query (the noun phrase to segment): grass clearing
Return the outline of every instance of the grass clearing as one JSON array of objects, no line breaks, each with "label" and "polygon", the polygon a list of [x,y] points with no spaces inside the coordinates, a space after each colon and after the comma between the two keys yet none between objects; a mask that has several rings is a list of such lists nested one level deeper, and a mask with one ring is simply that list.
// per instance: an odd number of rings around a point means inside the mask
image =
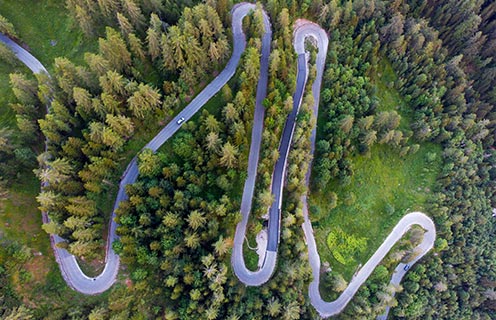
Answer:
[{"label": "grass clearing", "polygon": [[50,245],[47,234],[41,228],[41,214],[37,207],[38,205],[35,199],[39,191],[40,185],[38,179],[32,174],[27,173],[20,176],[20,178],[9,190],[9,195],[8,199],[4,204],[4,211],[0,216],[0,228],[3,232],[6,238],[10,238],[14,239],[36,251],[41,252],[45,255],[51,252]]},{"label": "grass clearing", "polygon": [[378,73],[373,75],[371,80],[375,84],[376,96],[379,102],[378,107],[378,111],[390,111],[395,110],[402,116],[399,128],[401,131],[410,130],[410,121],[413,117],[413,111],[405,102],[398,91],[399,90],[394,89],[393,85],[396,79],[396,76],[389,61],[385,59],[382,59],[379,64]]},{"label": "grass clearing", "polygon": [[[54,306],[52,299],[58,296],[74,295],[73,291],[67,287],[61,276],[50,246],[49,236],[41,229],[42,221],[40,212],[35,198],[38,194],[40,187],[39,181],[29,169],[19,173],[19,177],[15,184],[9,187],[9,198],[4,204],[4,211],[0,216],[0,236],[27,246],[34,255],[24,266],[31,275],[30,279],[21,285],[14,283],[16,290],[29,301],[29,305],[50,304],[49,310]],[[18,1],[0,1],[0,12],[14,25],[20,40],[20,44],[26,48],[50,70],[54,59],[60,56],[65,56],[77,63],[82,63],[84,51],[95,51],[98,42],[85,38],[79,28],[71,19],[65,7],[65,2],[48,0],[40,1],[18,0]],[[15,114],[8,105],[15,101],[9,82],[9,74],[15,72],[22,72],[31,77],[32,73],[21,63],[14,67],[0,61],[0,126],[4,127],[9,126],[15,130]],[[38,297],[48,297],[41,301]]]},{"label": "grass clearing", "polygon": [[45,282],[46,275],[52,268],[57,267],[50,245],[49,237],[41,227],[42,223],[41,214],[37,207],[38,205],[35,199],[39,191],[40,184],[38,180],[33,174],[26,173],[21,175],[19,181],[10,188],[8,198],[3,205],[3,213],[0,214],[0,232],[3,237],[9,240],[14,240],[29,248],[33,256],[24,266],[31,275],[30,279],[21,285],[15,282],[15,287],[21,296],[33,298],[32,293],[34,287]]},{"label": "grass clearing", "polygon": [[[66,10],[64,1],[40,1],[18,0],[17,1],[0,1],[0,12],[15,26],[18,36],[27,46],[31,53],[49,68],[55,57],[64,56],[77,61],[82,61],[83,52],[96,47],[96,42],[83,39],[81,31],[73,23]],[[41,230],[41,215],[37,207],[36,198],[40,187],[39,182],[30,170],[20,173],[20,181],[9,188],[10,198],[6,203],[5,212],[0,218],[2,228],[6,228],[5,235],[21,242],[45,254],[49,251],[49,242],[45,232]],[[9,84],[9,73],[16,72],[23,72],[31,76],[31,72],[22,63],[15,67],[0,62],[0,126],[15,127],[15,114],[8,105],[15,99]],[[40,243],[30,237],[41,232],[40,238],[45,239]],[[7,228],[4,224],[7,223],[13,227]],[[49,42],[55,40],[56,44]]]},{"label": "grass clearing", "polygon": [[83,53],[87,51],[95,51],[98,43],[92,39],[85,38],[77,23],[73,21],[65,7],[65,1],[56,1],[48,0],[40,1],[22,0],[10,1],[0,1],[0,12],[5,17],[13,24],[19,37],[27,49],[36,57],[50,70],[54,58],[63,56],[68,58],[74,62],[79,63],[83,61]]},{"label": "grass clearing", "polygon": [[82,260],[81,258],[77,257],[76,257],[78,264],[85,275],[89,277],[96,277],[102,273],[105,267],[105,263],[103,254],[105,251],[105,246],[107,238],[106,237],[103,239],[104,245],[104,247],[102,247],[102,253],[101,257],[91,261]]},{"label": "grass clearing", "polygon": [[[345,186],[341,185],[339,181],[332,181],[325,190],[312,192],[310,199],[311,218],[317,220],[314,224],[316,240],[322,262],[329,262],[333,270],[344,275],[345,279],[350,280],[358,265],[365,263],[380,245],[392,228],[405,213],[412,211],[421,210],[435,182],[440,165],[440,147],[434,144],[423,144],[418,152],[403,159],[397,155],[397,151],[387,146],[377,145],[372,148],[370,157],[358,156],[352,157],[354,174],[349,185]],[[366,239],[366,248],[362,253],[358,252],[353,256],[347,258],[355,260],[347,265],[340,264],[333,256],[326,243],[328,234],[335,227],[339,227],[347,234]],[[327,196],[334,191],[338,197],[337,205],[333,210]],[[431,155],[436,155],[435,160],[429,161]]]},{"label": "grass clearing", "polygon": [[95,303],[95,301],[104,301],[108,294],[96,296],[86,296],[76,292],[68,287],[63,279],[50,246],[50,238],[41,227],[42,223],[41,215],[35,198],[39,192],[40,184],[37,178],[31,173],[25,171],[9,189],[9,196],[3,206],[3,213],[0,213],[0,238],[17,242],[28,247],[33,255],[23,266],[30,275],[22,280],[22,271],[18,274],[14,274],[12,278],[12,285],[27,305],[33,308],[39,308],[38,312],[45,314],[37,318],[42,318],[47,315],[54,316],[63,310],[67,310],[67,305],[74,306],[82,306]]},{"label": "grass clearing", "polygon": [[[245,262],[246,268],[250,270],[255,271],[258,269],[258,265],[259,257],[256,251],[252,249],[251,250],[248,246],[245,239],[245,242],[243,246],[243,255]],[[256,235],[252,233],[249,233],[247,229],[247,238],[249,237],[248,241],[250,245],[252,248],[256,248],[257,244],[255,239]]]},{"label": "grass clearing", "polygon": [[[399,157],[399,150],[386,145],[375,144],[368,155],[354,155],[350,157],[354,174],[347,186],[337,179],[330,182],[324,190],[312,190],[309,201],[311,218],[313,222],[318,250],[322,263],[329,262],[333,271],[341,273],[348,282],[354,273],[370,258],[394,226],[406,213],[417,210],[422,211],[425,203],[435,185],[441,162],[441,146],[431,143],[421,143],[417,153]],[[397,79],[389,62],[383,59],[380,64],[378,73],[372,80],[376,87],[376,95],[379,102],[378,112],[396,110],[402,117],[399,130],[409,130],[412,112],[399,93],[391,84]],[[364,251],[356,250],[339,260],[349,262],[345,264],[339,263],[333,255],[326,242],[330,232],[339,227],[346,235],[359,238],[366,238],[366,245]],[[337,195],[337,202],[330,201],[331,191]]]}]

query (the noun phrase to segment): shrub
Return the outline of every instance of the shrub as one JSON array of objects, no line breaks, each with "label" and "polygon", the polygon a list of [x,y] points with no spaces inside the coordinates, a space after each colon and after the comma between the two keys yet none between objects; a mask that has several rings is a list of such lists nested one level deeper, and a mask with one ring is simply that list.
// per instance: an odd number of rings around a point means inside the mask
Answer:
[{"label": "shrub", "polygon": [[337,228],[330,232],[327,238],[327,244],[332,254],[337,261],[342,264],[349,264],[354,261],[353,255],[363,252],[365,250],[366,242],[367,238],[359,238],[353,235],[346,234],[341,228]]}]

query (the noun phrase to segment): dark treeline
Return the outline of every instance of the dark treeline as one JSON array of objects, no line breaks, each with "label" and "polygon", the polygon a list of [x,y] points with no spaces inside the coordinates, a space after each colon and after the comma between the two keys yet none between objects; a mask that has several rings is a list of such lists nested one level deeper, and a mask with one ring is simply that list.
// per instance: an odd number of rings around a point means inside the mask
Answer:
[{"label": "dark treeline", "polygon": [[496,29],[495,16],[496,2],[488,0],[481,1],[462,1],[455,3],[447,3],[435,1],[408,1],[414,16],[427,18],[428,23],[439,32],[439,37],[443,42],[443,46],[448,52],[450,60],[458,66],[465,72],[468,86],[474,87],[464,89],[470,112],[477,115],[479,119],[487,119],[491,121],[491,131],[494,132],[494,119],[493,110],[496,103],[496,62],[494,58],[496,54]]},{"label": "dark treeline", "polygon": [[[424,263],[408,273],[403,285],[404,291],[396,297],[398,306],[392,309],[394,317],[412,319],[439,318],[448,319],[469,317],[489,320],[494,316],[495,260],[493,235],[495,227],[491,212],[494,202],[493,164],[494,160],[490,92],[479,90],[476,84],[478,77],[486,77],[492,62],[490,53],[483,64],[479,59],[490,51],[492,34],[487,36],[488,41],[481,41],[480,55],[460,54],[473,48],[466,43],[471,37],[475,40],[490,29],[492,13],[491,4],[478,2],[479,10],[467,10],[467,6],[478,6],[472,2],[463,2],[463,6],[451,2],[440,6],[426,4],[416,8],[400,2],[377,1],[365,3],[358,1],[351,6],[340,6],[334,1],[322,7],[320,20],[333,26],[343,24],[348,27],[355,26],[353,38],[363,39],[366,35],[356,32],[372,24],[376,27],[371,36],[380,40],[379,57],[390,59],[398,76],[395,86],[403,95],[414,111],[414,121],[411,125],[412,138],[418,141],[435,141],[443,146],[443,169],[438,181],[438,190],[430,199],[427,212],[434,217],[438,231],[435,254],[423,259]],[[371,294],[372,277],[347,309],[342,318],[355,317],[360,314],[368,318],[382,311],[373,308],[379,300],[377,295]],[[476,15],[484,10],[485,22],[467,29],[470,23],[465,15]],[[340,130],[346,129],[348,121],[345,116],[341,123],[334,121],[336,127],[341,124]],[[432,16],[432,20],[426,20],[418,15],[419,11]],[[342,143],[341,147],[334,145],[333,149],[346,150],[347,143]],[[332,172],[332,178],[344,173],[339,170]],[[449,25],[449,19],[465,23]],[[360,109],[354,104],[356,114],[360,116]],[[319,142],[320,150],[328,144]],[[387,304],[397,304],[393,298]],[[358,122],[355,130],[361,130]],[[452,11],[459,12],[458,18]],[[361,149],[360,144],[352,144]],[[339,111],[339,99],[336,103]],[[360,48],[360,41],[355,45]],[[324,94],[322,103],[326,102]]]},{"label": "dark treeline", "polygon": [[[440,30],[429,26],[430,22],[409,13],[408,6],[393,4],[388,7],[390,13],[381,30],[383,50],[394,64],[399,76],[398,88],[410,100],[415,112],[416,121],[412,128],[419,139],[429,139],[441,143],[444,149],[443,156],[444,166],[439,181],[440,190],[431,200],[430,210],[435,219],[439,233],[437,244],[444,247],[446,240],[448,245],[442,255],[432,257],[423,268],[418,268],[408,275],[405,284],[406,292],[398,297],[399,307],[394,310],[395,315],[410,318],[457,318],[470,317],[490,319],[494,314],[495,245],[491,236],[496,228],[491,213],[494,204],[494,152],[489,147],[494,141],[490,112],[483,111],[487,105],[469,85],[472,81],[465,71],[459,57],[452,56],[468,48],[461,34],[471,35],[474,30],[468,30],[468,24],[458,25],[453,35],[447,35],[446,29]],[[470,55],[465,55],[466,63],[477,65],[478,56],[470,60]],[[412,286],[410,281],[421,282],[421,286]],[[461,11],[468,2],[456,9]],[[485,24],[481,24],[480,30],[485,30]]]}]

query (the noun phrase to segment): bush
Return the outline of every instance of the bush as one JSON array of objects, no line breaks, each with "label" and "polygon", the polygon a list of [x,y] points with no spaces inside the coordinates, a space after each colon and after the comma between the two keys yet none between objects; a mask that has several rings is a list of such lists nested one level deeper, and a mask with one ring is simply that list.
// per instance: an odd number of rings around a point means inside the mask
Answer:
[{"label": "bush", "polygon": [[353,256],[358,253],[364,252],[366,245],[366,238],[357,238],[356,236],[347,234],[339,228],[337,228],[330,232],[327,238],[327,244],[333,256],[339,263],[344,264],[349,264],[354,261]]},{"label": "bush", "polygon": [[395,213],[395,209],[393,205],[388,202],[387,204],[386,202],[385,208],[385,212],[390,216],[394,214]]}]

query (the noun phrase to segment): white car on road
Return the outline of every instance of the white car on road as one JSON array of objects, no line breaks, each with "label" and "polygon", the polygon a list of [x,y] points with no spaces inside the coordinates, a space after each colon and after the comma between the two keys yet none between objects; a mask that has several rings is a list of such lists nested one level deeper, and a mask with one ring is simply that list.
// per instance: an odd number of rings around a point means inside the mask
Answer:
[{"label": "white car on road", "polygon": [[186,118],[182,117],[178,119],[177,122],[178,125],[182,124],[185,120],[185,119]]}]

